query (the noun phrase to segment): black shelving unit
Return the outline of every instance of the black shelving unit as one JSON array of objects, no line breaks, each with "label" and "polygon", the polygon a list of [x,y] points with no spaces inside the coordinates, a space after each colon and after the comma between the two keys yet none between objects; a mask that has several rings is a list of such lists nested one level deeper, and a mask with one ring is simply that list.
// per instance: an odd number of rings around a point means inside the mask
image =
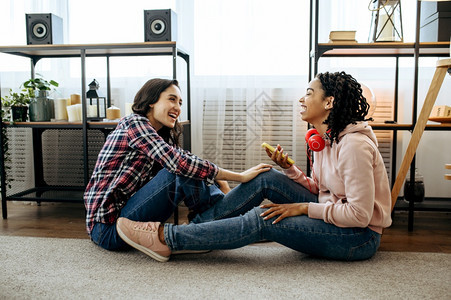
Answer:
[{"label": "black shelving unit", "polygon": [[[186,63],[187,89],[187,120],[182,123],[184,130],[183,138],[184,148],[190,150],[191,144],[190,121],[191,117],[190,110],[190,68],[189,55],[177,46],[176,42],[145,42],[139,43],[55,45],[0,46],[0,53],[24,57],[30,59],[31,65],[31,78],[35,77],[35,66],[41,59],[64,58],[80,58],[81,74],[81,84],[82,114],[83,118],[81,122],[19,122],[12,124],[6,124],[0,121],[0,131],[5,127],[24,127],[32,129],[35,187],[7,196],[5,177],[6,172],[3,147],[0,147],[0,162],[2,209],[3,218],[7,219],[7,201],[12,200],[46,202],[83,202],[83,192],[89,180],[88,143],[88,132],[92,129],[99,130],[106,134],[115,128],[118,123],[112,122],[88,122],[87,118],[86,95],[86,57],[102,57],[106,58],[107,78],[107,105],[111,106],[110,65],[109,57],[146,56],[172,56],[172,78],[177,79],[177,58],[181,57]],[[83,186],[52,186],[45,183],[43,175],[42,148],[42,133],[49,129],[71,129],[82,130],[83,160]],[[3,144],[1,138],[0,134],[0,143]]]},{"label": "black shelving unit", "polygon": [[[418,71],[419,65],[418,61],[420,57],[449,57],[450,42],[436,42],[420,43],[419,35],[420,33],[420,23],[421,1],[417,1],[416,30],[415,43],[390,42],[337,44],[331,43],[319,43],[319,0],[310,0],[310,39],[309,81],[313,79],[318,72],[318,63],[321,57],[391,57],[395,58],[395,66],[394,105],[393,120],[387,120],[391,123],[370,123],[374,130],[393,130],[393,139],[397,141],[397,132],[401,130],[413,131],[417,120],[418,104]],[[399,57],[413,57],[415,62],[414,65],[414,80],[412,88],[413,89],[412,122],[408,124],[400,124],[397,119],[398,111],[399,73]],[[435,198],[434,201],[425,201],[421,204],[410,201],[408,205],[399,201],[394,209],[404,210],[408,210],[409,214],[408,225],[408,230],[413,231],[414,210],[428,210],[451,211],[451,205],[445,203],[444,199],[439,199],[439,205]],[[397,149],[395,141],[392,148],[392,172],[391,176],[393,185],[397,174],[396,161]],[[451,124],[428,124],[424,130],[445,131],[451,130]],[[414,182],[415,159],[414,158],[411,165],[410,180]]]}]

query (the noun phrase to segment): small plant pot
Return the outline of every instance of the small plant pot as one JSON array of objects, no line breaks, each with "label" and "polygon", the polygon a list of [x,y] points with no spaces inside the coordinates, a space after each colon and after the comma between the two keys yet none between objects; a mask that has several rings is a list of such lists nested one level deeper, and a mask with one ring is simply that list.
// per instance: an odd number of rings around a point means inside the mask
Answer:
[{"label": "small plant pot", "polygon": [[50,115],[50,101],[47,95],[46,91],[36,91],[37,93],[36,97],[31,99],[29,106],[30,121],[34,122],[45,121],[50,121],[51,116]]},{"label": "small plant pot", "polygon": [[28,107],[26,106],[12,106],[11,109],[11,113],[13,122],[26,122],[28,118]]}]

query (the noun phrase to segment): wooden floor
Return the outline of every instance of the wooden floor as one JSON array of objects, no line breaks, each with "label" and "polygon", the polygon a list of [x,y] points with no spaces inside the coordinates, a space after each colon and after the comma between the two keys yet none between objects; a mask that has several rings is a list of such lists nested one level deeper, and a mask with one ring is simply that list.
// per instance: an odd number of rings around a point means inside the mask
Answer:
[{"label": "wooden floor", "polygon": [[[13,202],[8,202],[8,219],[2,219],[2,225],[0,229],[0,235],[69,238],[73,238],[88,239],[85,229],[85,212],[83,204],[79,203],[44,203],[39,207],[35,203]],[[407,232],[407,214],[404,212],[396,212],[394,216],[394,221],[392,226],[385,230],[379,250],[386,251],[423,252],[430,252],[451,253],[451,213],[429,212],[416,212],[415,217],[414,232]],[[185,222],[183,211],[181,211],[181,223]]]}]

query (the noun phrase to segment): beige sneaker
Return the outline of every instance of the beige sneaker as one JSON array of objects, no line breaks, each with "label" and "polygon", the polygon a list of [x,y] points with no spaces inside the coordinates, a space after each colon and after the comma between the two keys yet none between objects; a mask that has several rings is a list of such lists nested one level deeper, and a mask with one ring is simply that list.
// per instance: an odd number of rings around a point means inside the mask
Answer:
[{"label": "beige sneaker", "polygon": [[160,225],[160,222],[139,222],[133,221],[122,217],[118,219],[116,226],[119,236],[128,244],[138,250],[148,255],[157,261],[164,262],[168,261],[171,254],[171,251],[169,247],[160,242],[158,235],[158,229]]}]

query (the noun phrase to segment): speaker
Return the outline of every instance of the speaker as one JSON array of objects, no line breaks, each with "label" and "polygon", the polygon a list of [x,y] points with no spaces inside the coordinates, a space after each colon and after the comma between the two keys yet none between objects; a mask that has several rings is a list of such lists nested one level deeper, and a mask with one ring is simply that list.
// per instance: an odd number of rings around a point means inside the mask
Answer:
[{"label": "speaker", "polygon": [[61,18],[53,14],[49,13],[43,13],[41,14],[26,14],[26,20],[27,42],[28,45],[35,44],[63,44],[63,22]]},{"label": "speaker", "polygon": [[164,41],[176,41],[177,37],[177,16],[175,12],[170,9],[164,9],[162,10],[144,10],[145,42]]},{"label": "speaker", "polygon": [[325,142],[323,138],[319,135],[318,131],[314,128],[312,128],[307,131],[305,138],[309,148],[314,151],[318,152],[323,150],[325,146]]}]

